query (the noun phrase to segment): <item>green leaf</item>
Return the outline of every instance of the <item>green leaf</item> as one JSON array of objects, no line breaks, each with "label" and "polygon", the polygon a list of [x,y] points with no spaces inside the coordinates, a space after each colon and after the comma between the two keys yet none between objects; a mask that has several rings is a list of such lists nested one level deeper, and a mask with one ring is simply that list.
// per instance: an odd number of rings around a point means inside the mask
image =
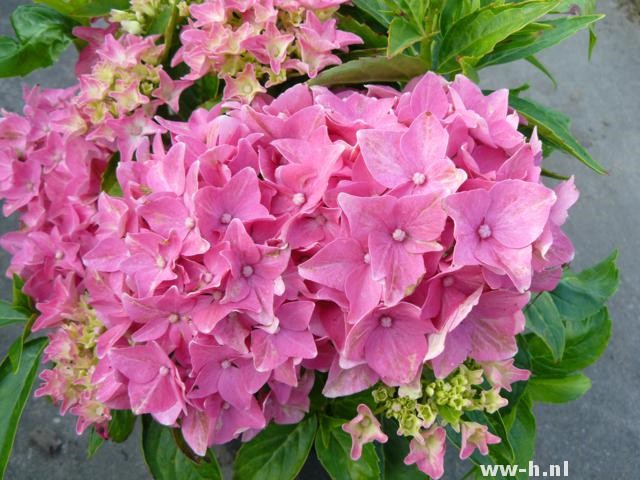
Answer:
[{"label": "green leaf", "polygon": [[23,313],[18,311],[14,309],[13,305],[5,301],[0,300],[0,327],[2,327],[13,324],[26,322],[28,320],[28,316]]},{"label": "green leaf", "polygon": [[619,283],[619,272],[616,265],[618,254],[617,250],[611,253],[605,260],[577,274],[569,273],[565,275],[551,295],[560,314],[567,319],[579,320],[596,313],[601,310],[605,303],[616,291]]},{"label": "green leaf", "polygon": [[419,30],[405,19],[401,17],[395,17],[392,21],[389,27],[389,32],[387,52],[388,57],[394,57],[421,40],[423,36]]},{"label": "green leaf", "polygon": [[119,152],[115,152],[110,158],[106,168],[103,174],[101,185],[101,190],[112,196],[121,197],[123,196],[123,192],[118,182],[116,173],[120,158]]},{"label": "green leaf", "polygon": [[338,25],[341,30],[351,32],[361,37],[366,48],[387,48],[387,38],[375,31],[367,24],[356,19],[349,15],[343,15],[339,10],[335,15],[338,20]]},{"label": "green leaf", "polygon": [[420,58],[400,54],[392,58],[388,58],[384,56],[359,58],[326,70],[316,77],[308,82],[311,85],[319,85],[328,86],[346,84],[359,84],[373,82],[384,82],[407,81],[428,71],[428,65]]},{"label": "green leaf", "polygon": [[454,23],[479,9],[481,6],[480,0],[456,0],[454,1],[446,1],[440,17],[440,27],[442,34],[445,34]]},{"label": "green leaf", "polygon": [[454,23],[444,36],[439,51],[439,62],[437,72],[444,74],[453,73],[460,70],[459,59],[465,57],[472,57],[479,58],[491,52],[497,44],[549,12],[560,3],[556,0],[531,0],[513,4],[497,5],[493,4],[477,10]]},{"label": "green leaf", "polygon": [[12,305],[14,309],[28,316],[34,313],[37,313],[33,305],[33,302],[31,298],[23,293],[22,289],[24,285],[24,282],[20,276],[14,273],[13,276],[13,283],[12,288],[13,296]]},{"label": "green leaf", "polygon": [[166,30],[172,19],[172,16],[176,7],[170,1],[160,8],[159,12],[153,19],[146,32],[147,34],[152,35],[154,34],[159,35],[164,34]]},{"label": "green leaf", "polygon": [[333,480],[372,480],[380,478],[380,470],[378,458],[373,443],[366,444],[363,448],[362,455],[358,461],[354,461],[350,458],[351,442],[350,436],[341,429],[342,425],[348,421],[322,415],[319,420],[319,429],[315,442],[315,451],[320,462]]},{"label": "green leaf", "polygon": [[112,9],[125,10],[129,9],[130,5],[130,0],[35,0],[36,3],[44,4],[68,16],[80,18],[85,17],[97,17],[109,14]]},{"label": "green leaf", "polygon": [[127,440],[127,439],[133,431],[137,417],[129,410],[111,410],[111,421],[109,422],[108,431],[109,439],[117,443],[121,443]]},{"label": "green leaf", "polygon": [[565,343],[565,329],[563,321],[557,309],[551,296],[548,292],[542,292],[528,305],[525,311],[527,329],[537,335],[548,347],[555,361],[562,359]]},{"label": "green leaf", "polygon": [[536,376],[553,377],[561,377],[583,369],[594,363],[605,351],[611,336],[612,323],[607,309],[603,308],[597,314],[578,320],[567,320],[565,348],[561,361],[556,362],[548,356],[546,347],[541,345],[541,341],[537,338],[528,339],[528,345],[532,358],[532,371]]},{"label": "green leaf", "polygon": [[176,444],[171,428],[158,424],[150,416],[145,415],[142,420],[142,446],[145,461],[150,472],[155,480],[215,480],[222,479],[221,471],[213,450],[208,450],[207,456],[202,458],[197,463],[183,454]]},{"label": "green leaf", "polygon": [[524,59],[561,42],[583,29],[588,27],[603,18],[605,15],[587,15],[583,16],[573,16],[547,20],[539,23],[551,28],[542,28],[529,35],[523,36],[519,32],[497,45],[495,49],[481,60],[478,67],[484,67],[512,62],[520,59]]},{"label": "green leaf", "polygon": [[14,340],[9,349],[6,358],[8,358],[13,367],[14,374],[19,370],[24,347],[24,345],[31,332],[31,328],[36,318],[36,314],[32,314],[24,325],[21,335]]},{"label": "green leaf", "polygon": [[397,435],[398,424],[394,421],[389,419],[383,419],[383,429],[389,440],[378,448],[383,461],[383,480],[425,480],[425,475],[414,465],[408,466],[404,464],[404,458],[409,454],[409,438]]},{"label": "green leaf", "polygon": [[529,122],[530,126],[537,126],[539,133],[544,140],[552,143],[552,145],[570,154],[599,174],[607,174],[606,170],[597,162],[593,159],[589,153],[573,136],[570,131],[570,122],[569,118],[559,112],[553,110],[531,100],[515,96],[510,96],[509,101],[510,105],[522,115]]},{"label": "green leaf", "polygon": [[375,409],[376,404],[372,394],[372,389],[368,389],[351,395],[350,395],[329,400],[329,405],[328,409],[331,416],[339,418],[343,418],[352,419],[358,414],[357,410],[358,404],[364,404],[370,407],[372,410]]},{"label": "green leaf", "polygon": [[97,433],[94,427],[91,427],[89,434],[88,440],[87,453],[87,458],[90,459],[94,456],[97,451],[105,442],[104,438]]},{"label": "green leaf", "polygon": [[16,35],[17,39],[4,36],[0,36],[0,77],[24,76],[34,70],[52,65],[72,41],[72,29],[77,23],[48,7],[37,5],[21,5],[11,14],[11,22]]},{"label": "green leaf", "polygon": [[355,7],[365,13],[373,19],[377,21],[380,25],[388,29],[390,22],[394,17],[383,0],[352,0]]},{"label": "green leaf", "polygon": [[238,480],[252,480],[267,479],[294,480],[307,459],[315,437],[317,428],[317,420],[315,415],[311,415],[296,424],[286,425],[271,424],[250,441],[242,445],[237,454],[234,466],[234,472],[233,479]]},{"label": "green leaf", "polygon": [[0,478],[3,478],[12,449],[20,418],[27,402],[31,395],[31,391],[38,369],[42,352],[47,342],[47,338],[37,338],[24,345],[23,358],[19,370],[14,373],[8,360],[4,360],[0,366],[0,410],[2,414],[0,418]]},{"label": "green leaf", "polygon": [[533,400],[546,403],[565,403],[573,401],[580,397],[589,390],[591,386],[591,382],[589,378],[582,374],[575,374],[570,376],[555,378],[546,378],[532,377],[528,383],[527,389]]},{"label": "green leaf", "polygon": [[555,78],[548,68],[540,61],[534,56],[528,56],[525,60],[544,74],[553,84],[556,89],[557,87],[557,82]]},{"label": "green leaf", "polygon": [[[509,423],[510,427],[508,434],[508,439],[514,454],[514,459],[513,464],[523,465],[527,465],[529,461],[533,459],[535,451],[536,425],[535,417],[533,411],[533,405],[529,395],[523,395],[518,402],[517,406],[512,410],[510,419],[505,419],[505,423]],[[528,474],[518,473],[517,478],[528,479]]]}]

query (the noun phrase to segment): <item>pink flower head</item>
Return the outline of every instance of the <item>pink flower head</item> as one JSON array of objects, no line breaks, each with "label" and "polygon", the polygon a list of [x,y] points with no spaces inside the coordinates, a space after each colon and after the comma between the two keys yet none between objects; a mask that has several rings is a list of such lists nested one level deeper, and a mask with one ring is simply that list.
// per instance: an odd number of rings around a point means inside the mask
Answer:
[{"label": "pink flower head", "polygon": [[517,180],[506,180],[497,183],[489,190],[479,189],[457,193],[448,197],[444,203],[447,213],[454,219],[456,244],[453,256],[454,264],[458,266],[471,265],[480,265],[499,275],[507,275],[517,289],[524,292],[531,284],[531,266],[532,244],[541,235],[556,197],[552,191],[541,185]]},{"label": "pink flower head", "polygon": [[410,451],[403,461],[407,465],[416,464],[419,470],[435,480],[441,478],[444,473],[444,459],[446,447],[446,433],[443,427],[433,425],[430,429],[420,431],[421,441],[414,438],[410,442]]},{"label": "pink flower head", "polygon": [[477,448],[482,455],[487,455],[489,451],[488,445],[500,443],[501,439],[488,431],[488,426],[473,422],[462,422],[461,431],[462,441],[461,439],[460,458],[463,460],[469,457],[474,451]]},{"label": "pink flower head", "polygon": [[366,444],[375,441],[382,443],[387,443],[388,437],[382,432],[380,423],[366,404],[359,404],[357,408],[358,415],[350,421],[342,426],[343,430],[351,435],[352,443],[351,454],[351,459],[355,461],[361,457],[362,453],[362,447]]}]

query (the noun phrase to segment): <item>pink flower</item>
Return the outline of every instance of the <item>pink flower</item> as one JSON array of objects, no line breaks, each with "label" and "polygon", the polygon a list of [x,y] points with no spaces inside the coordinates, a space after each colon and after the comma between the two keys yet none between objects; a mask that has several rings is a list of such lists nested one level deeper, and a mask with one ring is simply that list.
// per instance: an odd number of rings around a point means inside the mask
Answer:
[{"label": "pink flower", "polygon": [[366,165],[375,179],[383,185],[405,193],[420,193],[441,192],[448,194],[455,192],[467,177],[464,171],[456,168],[452,161],[446,157],[448,141],[448,134],[436,117],[428,112],[417,117],[406,132],[398,131],[362,130],[358,132],[358,142]]},{"label": "pink flower", "polygon": [[159,87],[152,91],[152,95],[156,98],[158,98],[171,107],[174,112],[179,112],[179,99],[183,91],[191,86],[194,82],[185,80],[178,80],[174,81],[162,68],[158,73],[159,77]]},{"label": "pink flower", "polygon": [[185,410],[184,385],[177,372],[175,365],[162,349],[154,342],[150,342],[144,345],[113,349],[110,353],[111,366],[128,379],[128,392],[132,410],[137,415],[149,412],[159,422],[165,425],[173,425],[181,413]]},{"label": "pink flower", "polygon": [[489,451],[488,445],[500,443],[501,439],[488,431],[488,427],[474,422],[462,422],[461,431],[462,441],[461,439],[460,458],[463,460],[469,457],[474,451],[477,448],[482,455],[487,455]]},{"label": "pink flower", "polygon": [[273,22],[268,23],[264,32],[260,35],[253,36],[243,41],[241,45],[249,51],[263,64],[269,64],[275,74],[280,73],[281,66],[287,55],[287,47],[296,39],[294,35],[281,33]]},{"label": "pink flower", "polygon": [[259,328],[254,329],[251,334],[251,349],[253,354],[256,371],[265,372],[277,368],[290,358],[298,362],[302,359],[316,358],[317,352],[314,337],[308,328],[310,319],[314,308],[314,303],[307,301],[295,301],[282,304],[276,311],[278,326],[275,332],[271,333]]},{"label": "pink flower", "polygon": [[280,276],[284,271],[289,260],[289,251],[285,249],[256,245],[246,231],[240,219],[233,219],[227,229],[224,239],[228,246],[221,253],[230,266],[230,276],[226,286],[226,292],[222,302],[236,305],[255,313],[267,323],[273,322],[273,301],[276,290],[280,281]]},{"label": "pink flower", "polygon": [[491,362],[485,362],[480,364],[481,368],[483,369],[485,378],[490,382],[492,386],[500,389],[504,389],[510,392],[512,391],[511,384],[515,383],[515,382],[527,380],[530,376],[532,372],[515,367],[513,359],[507,359],[507,360]]},{"label": "pink flower", "polygon": [[420,309],[412,304],[402,302],[392,307],[375,309],[372,313],[360,320],[352,327],[347,336],[345,346],[345,356],[347,360],[366,362],[375,372],[381,376],[384,382],[390,385],[402,385],[411,382],[423,364],[427,349],[427,343],[425,334],[432,330],[431,324],[420,319]]},{"label": "pink flower", "polygon": [[529,294],[520,294],[510,291],[496,290],[484,293],[469,315],[453,330],[447,333],[443,352],[431,361],[435,373],[438,378],[444,378],[468,357],[472,358],[480,362],[504,360],[514,356],[518,350],[515,336],[524,329],[525,319],[522,310],[529,300]]},{"label": "pink flower", "polygon": [[518,290],[523,291],[529,287],[531,280],[531,266],[532,244],[541,234],[548,219],[551,207],[556,199],[556,195],[544,186],[518,180],[506,180],[496,183],[488,190],[479,189],[457,193],[448,197],[444,203],[447,213],[453,218],[455,226],[454,234],[456,242],[453,258],[454,264],[458,266],[471,265],[481,265],[499,275],[507,275]]},{"label": "pink flower", "polygon": [[344,292],[349,302],[349,319],[354,322],[373,310],[380,302],[382,291],[382,284],[373,278],[371,267],[371,257],[366,246],[364,247],[356,240],[349,238],[338,238],[321,249],[309,260],[299,265],[298,272],[304,278]]},{"label": "pink flower", "polygon": [[172,232],[168,239],[149,231],[129,234],[126,240],[130,255],[120,263],[120,268],[132,278],[135,288],[140,295],[149,295],[163,282],[175,279],[177,275],[173,270],[181,249],[181,242],[176,233]]},{"label": "pink flower", "polygon": [[200,229],[205,237],[211,240],[216,240],[224,234],[232,220],[236,218],[247,224],[255,220],[273,218],[261,203],[261,194],[257,175],[252,168],[246,167],[236,174],[222,187],[206,187],[199,189],[195,197],[195,204],[196,216]]},{"label": "pink flower", "polygon": [[366,444],[375,441],[382,443],[387,443],[388,437],[382,432],[380,423],[366,404],[359,404],[357,408],[358,415],[350,421],[342,426],[343,430],[351,435],[352,443],[351,454],[351,459],[355,461],[361,457],[362,453],[362,447]]},{"label": "pink flower", "polygon": [[410,451],[403,461],[407,465],[415,464],[424,473],[435,480],[441,478],[444,473],[444,459],[446,447],[446,433],[443,427],[433,426],[429,429],[420,431],[421,441],[414,438],[410,442]]},{"label": "pink flower", "polygon": [[381,197],[365,198],[342,194],[338,195],[338,202],[348,218],[352,234],[356,239],[368,243],[373,279],[384,282],[384,300],[386,305],[394,305],[404,297],[410,295],[415,289],[425,272],[422,255],[428,252],[442,250],[441,245],[437,241],[444,227],[445,215],[439,203],[439,198],[433,194],[404,197],[399,199],[389,195]]},{"label": "pink flower", "polygon": [[194,399],[203,398],[217,393],[227,402],[241,410],[249,409],[253,399],[252,395],[256,393],[267,381],[270,371],[262,373],[255,370],[251,357],[210,341],[196,339],[189,344],[189,352],[193,366],[194,382],[188,397]]}]

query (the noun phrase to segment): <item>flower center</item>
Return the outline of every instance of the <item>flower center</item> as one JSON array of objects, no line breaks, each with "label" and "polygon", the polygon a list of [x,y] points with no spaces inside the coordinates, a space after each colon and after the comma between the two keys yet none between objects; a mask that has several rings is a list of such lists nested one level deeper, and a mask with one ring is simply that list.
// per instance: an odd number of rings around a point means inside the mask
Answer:
[{"label": "flower center", "polygon": [[64,257],[64,252],[61,251],[61,250],[57,250],[55,254],[55,259],[58,260],[62,260]]},{"label": "flower center", "polygon": [[316,222],[320,225],[325,225],[327,222],[327,220],[325,216],[321,214],[320,214],[315,217]]},{"label": "flower center", "polygon": [[178,314],[174,313],[170,314],[168,319],[170,323],[174,324],[178,322],[179,318],[180,318]]},{"label": "flower center", "polygon": [[159,374],[162,376],[166,376],[169,372],[169,371],[168,367],[164,366],[161,366],[159,369]]},{"label": "flower center", "polygon": [[213,279],[213,275],[209,272],[205,272],[207,273],[204,273],[203,278],[202,276],[204,282],[206,283],[210,283]]},{"label": "flower center", "polygon": [[185,227],[188,229],[193,229],[195,226],[195,220],[192,218],[191,217],[187,217],[184,222]]},{"label": "flower center", "polygon": [[384,316],[380,318],[380,325],[385,328],[390,328],[393,322],[391,317],[387,316]]},{"label": "flower center", "polygon": [[406,232],[400,228],[396,228],[392,233],[392,237],[395,241],[400,242],[404,241],[406,238]]},{"label": "flower center", "polygon": [[454,281],[453,277],[449,276],[448,276],[443,279],[442,284],[445,287],[449,287],[453,285]]},{"label": "flower center", "polygon": [[250,265],[246,265],[242,267],[242,271],[241,271],[243,276],[248,278],[249,277],[253,275],[254,271],[253,267]]},{"label": "flower center", "polygon": [[164,268],[166,265],[166,261],[162,256],[158,255],[156,258],[156,266],[159,268]]},{"label": "flower center", "polygon": [[418,186],[424,184],[426,181],[426,175],[421,172],[417,172],[413,174],[412,179],[413,183]]},{"label": "flower center", "polygon": [[370,264],[371,260],[370,254],[369,253],[365,253],[363,259],[364,263],[366,264]]},{"label": "flower center", "polygon": [[481,239],[485,239],[489,238],[492,234],[492,231],[489,225],[486,224],[482,224],[478,229],[478,234]]},{"label": "flower center", "polygon": [[225,360],[221,362],[221,368],[226,369],[230,367],[231,366],[231,362],[229,360]]},{"label": "flower center", "polygon": [[302,205],[306,202],[306,198],[304,194],[299,192],[294,194],[292,198],[292,202],[297,206],[301,206]]},{"label": "flower center", "polygon": [[233,218],[231,214],[227,213],[223,213],[220,217],[220,223],[225,224],[229,224]]}]

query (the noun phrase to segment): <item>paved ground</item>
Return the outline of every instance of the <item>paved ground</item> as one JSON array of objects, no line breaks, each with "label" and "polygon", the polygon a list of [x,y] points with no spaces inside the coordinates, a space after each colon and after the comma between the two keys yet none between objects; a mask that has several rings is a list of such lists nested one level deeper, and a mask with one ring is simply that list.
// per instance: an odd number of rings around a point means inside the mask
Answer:
[{"label": "paved ground", "polygon": [[[602,361],[588,371],[594,386],[582,399],[569,405],[538,407],[538,435],[536,461],[543,466],[569,460],[571,479],[638,479],[640,442],[640,361],[637,354],[640,271],[640,258],[635,251],[639,244],[640,173],[637,166],[640,158],[640,136],[635,122],[640,121],[640,8],[629,1],[605,0],[600,8],[609,16],[599,25],[600,42],[590,63],[586,59],[586,38],[582,36],[552,50],[541,57],[558,79],[558,90],[532,68],[524,63],[483,72],[483,80],[486,87],[514,87],[526,82],[531,84],[530,96],[569,114],[574,120],[573,132],[610,171],[609,177],[598,177],[568,157],[558,156],[549,161],[549,168],[564,173],[575,173],[582,195],[569,220],[568,230],[577,247],[576,267],[581,268],[601,259],[617,246],[621,251],[622,286],[611,307],[614,323],[614,335]],[[137,437],[123,445],[103,447],[90,463],[84,459],[85,438],[75,436],[72,419],[58,417],[55,409],[43,400],[31,400],[25,413],[6,478],[10,480],[46,479],[51,480],[99,479],[149,479],[137,450]],[[72,57],[67,55],[64,62],[55,68],[35,73],[23,80],[28,84],[42,83],[47,86],[65,86],[73,82]],[[20,109],[20,79],[0,80],[0,106],[13,111]],[[8,14],[24,0],[3,0],[0,4],[0,33],[9,33]],[[5,351],[14,332],[4,328],[0,333],[0,351]],[[310,467],[300,476],[305,480],[323,478]],[[14,220],[1,220],[0,231],[15,229]],[[0,297],[9,296],[8,282],[0,281]],[[450,468],[445,478],[457,478],[462,468]],[[0,270],[6,269],[7,255],[1,254]],[[50,455],[48,448],[60,444],[58,451]]]}]

